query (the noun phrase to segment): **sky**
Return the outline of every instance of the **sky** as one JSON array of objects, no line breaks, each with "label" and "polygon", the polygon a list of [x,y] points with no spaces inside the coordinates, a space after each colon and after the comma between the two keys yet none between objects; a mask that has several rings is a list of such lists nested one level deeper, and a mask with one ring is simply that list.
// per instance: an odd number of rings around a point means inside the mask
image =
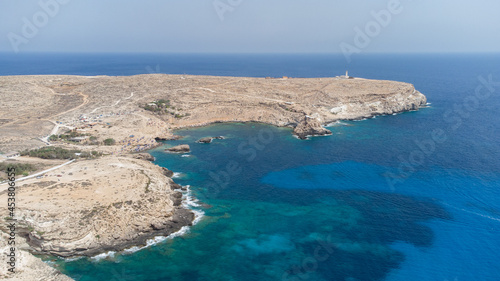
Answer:
[{"label": "sky", "polygon": [[382,52],[386,53],[427,52],[500,52],[500,0],[465,1],[461,0],[308,0],[141,0],[0,0],[0,52],[70,52],[209,53],[337,53]]}]

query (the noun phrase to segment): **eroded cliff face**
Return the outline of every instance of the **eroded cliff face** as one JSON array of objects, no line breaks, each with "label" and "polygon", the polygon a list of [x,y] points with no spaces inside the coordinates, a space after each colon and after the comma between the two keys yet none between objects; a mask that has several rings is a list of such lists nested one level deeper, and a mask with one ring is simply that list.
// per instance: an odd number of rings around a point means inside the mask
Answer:
[{"label": "eroded cliff face", "polygon": [[327,135],[331,132],[319,125],[325,124],[340,120],[357,120],[380,115],[387,115],[409,111],[418,110],[427,104],[427,100],[425,96],[414,88],[414,86],[409,84],[402,84],[401,87],[387,93],[373,94],[367,94],[355,97],[347,96],[331,101],[326,98],[322,101],[329,105],[317,106],[318,107],[296,110],[310,114],[303,120],[298,122],[294,129],[294,134],[303,140],[308,136],[320,136]]},{"label": "eroded cliff face", "polygon": [[[20,225],[24,225],[24,233],[19,234],[25,236],[31,252],[43,254],[51,254],[66,257],[81,255],[89,256],[112,250],[116,251],[137,245],[144,245],[147,239],[157,236],[166,236],[191,223],[194,217],[193,213],[181,206],[181,193],[173,188],[181,188],[164,174],[164,170],[154,164],[141,160],[122,157],[104,157],[100,159],[75,162],[56,171],[41,180],[21,182],[18,195],[19,202],[16,216]],[[6,197],[4,193],[0,198]]]},{"label": "eroded cliff face", "polygon": [[427,100],[425,96],[414,88],[413,86],[408,84],[408,86],[396,92],[378,96],[367,96],[363,99],[346,100],[338,102],[330,110],[330,114],[325,114],[327,119],[332,120],[349,120],[367,118],[379,115],[387,115],[409,111],[417,110],[427,104]]}]

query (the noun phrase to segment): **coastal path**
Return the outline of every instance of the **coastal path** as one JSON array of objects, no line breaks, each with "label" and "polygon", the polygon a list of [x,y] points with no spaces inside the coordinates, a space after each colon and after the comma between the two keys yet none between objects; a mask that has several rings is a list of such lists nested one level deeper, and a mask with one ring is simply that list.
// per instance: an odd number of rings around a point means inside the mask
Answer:
[{"label": "coastal path", "polygon": [[[20,181],[21,181],[33,178],[39,176],[40,176],[48,172],[56,170],[71,163],[75,161],[77,159],[74,159],[67,162],[57,166],[51,168],[35,174],[24,177],[17,179],[16,178],[16,183]],[[0,185],[5,185],[9,182],[7,181],[0,183]]]}]

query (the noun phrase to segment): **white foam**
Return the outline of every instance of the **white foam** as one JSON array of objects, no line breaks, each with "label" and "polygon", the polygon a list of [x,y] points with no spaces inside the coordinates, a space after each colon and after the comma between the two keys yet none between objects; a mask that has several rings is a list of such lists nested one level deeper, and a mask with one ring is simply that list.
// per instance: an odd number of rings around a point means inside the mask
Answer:
[{"label": "white foam", "polygon": [[355,121],[355,122],[367,120],[367,118],[364,118],[360,119],[356,119],[351,121]]},{"label": "white foam", "polygon": [[199,200],[197,199],[193,196],[189,185],[186,186],[186,191],[183,192],[183,197],[182,206],[185,208],[189,209],[193,212],[195,217],[192,224],[194,225],[198,223],[201,220],[205,213],[201,210],[195,209],[200,207]]},{"label": "white foam", "polygon": [[189,233],[190,229],[190,227],[188,226],[184,226],[178,231],[173,233],[168,236],[167,236],[165,240],[168,239],[173,239],[173,238],[181,236],[186,234]]},{"label": "white foam", "polygon": [[184,174],[183,173],[175,172],[174,173],[172,177],[173,178],[179,178],[183,176]]},{"label": "white foam", "polygon": [[194,225],[195,225],[200,222],[203,217],[204,217],[205,213],[203,211],[197,210],[192,210],[194,214],[195,217],[192,223]]},{"label": "white foam", "polygon": [[345,126],[349,124],[340,121],[336,121],[331,123],[330,123],[326,125],[326,127],[330,127]]},{"label": "white foam", "polygon": [[183,226],[179,231],[169,234],[171,235],[165,236],[157,236],[151,239],[148,239],[145,246],[137,247],[139,246],[134,246],[130,248],[123,250],[123,254],[131,254],[139,251],[144,249],[162,242],[168,239],[172,239],[176,237],[181,236],[189,232],[189,227],[187,226]]},{"label": "white foam", "polygon": [[83,256],[76,256],[78,257],[65,258],[63,259],[67,262],[69,262],[76,261],[83,258]]},{"label": "white foam", "polygon": [[108,251],[110,252],[100,254],[90,258],[94,261],[99,261],[103,259],[110,258],[114,258],[114,257],[116,253],[115,251]]},{"label": "white foam", "polygon": [[123,250],[123,253],[126,254],[133,253],[138,251],[142,249],[141,248],[136,246],[133,246],[133,247]]},{"label": "white foam", "polygon": [[198,204],[199,201],[193,196],[192,195],[189,184],[186,187],[186,191],[183,192],[183,196],[182,197],[183,201],[182,202],[182,206],[186,208],[196,207],[200,207],[200,204]]},{"label": "white foam", "polygon": [[187,154],[185,154],[180,157],[191,157],[191,155]]}]

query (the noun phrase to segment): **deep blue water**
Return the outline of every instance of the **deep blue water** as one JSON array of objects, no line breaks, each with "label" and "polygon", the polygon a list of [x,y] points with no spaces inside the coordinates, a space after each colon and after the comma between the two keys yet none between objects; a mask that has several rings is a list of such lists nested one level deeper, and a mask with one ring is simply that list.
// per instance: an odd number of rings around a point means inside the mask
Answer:
[{"label": "deep blue water", "polygon": [[[412,83],[427,96],[431,106],[419,111],[355,122],[345,122],[330,128],[334,135],[302,141],[291,136],[291,130],[259,124],[219,124],[203,128],[181,130],[177,133],[186,137],[182,140],[167,142],[168,146],[183,143],[191,144],[190,158],[164,153],[162,147],[151,151],[159,164],[182,174],[177,183],[190,186],[193,193],[203,204],[204,218],[186,234],[131,254],[123,254],[101,261],[83,259],[56,263],[62,271],[81,280],[392,280],[500,280],[500,125],[497,118],[500,105],[500,83],[475,90],[482,84],[478,76],[500,82],[500,55],[360,55],[348,66],[342,56],[326,55],[98,55],[23,55],[15,58],[0,57],[0,75],[34,74],[125,75],[153,72],[265,77],[270,76],[314,77],[340,75],[348,68],[351,75],[365,78],[397,80]],[[195,144],[200,137],[220,135],[227,137],[210,144]]]}]

